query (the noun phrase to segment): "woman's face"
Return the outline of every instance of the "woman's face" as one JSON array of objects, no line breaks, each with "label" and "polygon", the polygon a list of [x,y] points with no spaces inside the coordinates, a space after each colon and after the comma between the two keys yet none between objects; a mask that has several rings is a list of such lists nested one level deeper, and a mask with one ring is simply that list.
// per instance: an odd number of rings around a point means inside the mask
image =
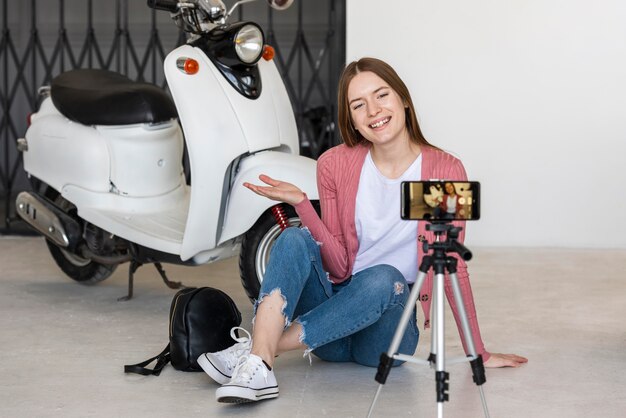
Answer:
[{"label": "woman's face", "polygon": [[356,75],[351,81],[348,87],[348,97],[351,119],[356,129],[369,141],[375,145],[386,144],[396,140],[409,140],[408,131],[406,127],[405,107],[401,98],[384,80],[374,73],[369,71],[364,71]]},{"label": "woman's face", "polygon": [[453,187],[452,183],[446,183],[445,186],[446,193],[450,195],[454,194],[455,192],[454,185]]}]

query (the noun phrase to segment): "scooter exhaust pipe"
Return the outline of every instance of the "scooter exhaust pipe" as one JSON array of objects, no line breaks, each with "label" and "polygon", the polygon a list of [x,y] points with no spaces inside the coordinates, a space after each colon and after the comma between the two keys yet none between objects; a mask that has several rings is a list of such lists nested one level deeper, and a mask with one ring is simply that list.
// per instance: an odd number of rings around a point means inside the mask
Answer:
[{"label": "scooter exhaust pipe", "polygon": [[22,192],[18,194],[16,201],[17,214],[31,226],[60,247],[67,248],[73,250],[79,241],[81,236],[81,230],[80,225],[76,221],[56,207],[42,198],[34,194],[27,192]]}]

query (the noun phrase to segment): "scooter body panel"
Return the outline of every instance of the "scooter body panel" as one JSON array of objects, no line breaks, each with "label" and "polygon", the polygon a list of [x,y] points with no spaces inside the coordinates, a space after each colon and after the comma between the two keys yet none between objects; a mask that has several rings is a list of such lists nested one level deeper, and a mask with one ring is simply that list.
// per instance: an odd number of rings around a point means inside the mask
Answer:
[{"label": "scooter body panel", "polygon": [[[298,132],[292,107],[283,82],[273,61],[262,60],[257,63],[262,81],[262,92],[259,98],[251,100],[238,93],[231,87],[227,90],[229,99],[242,127],[248,147],[250,153],[276,148],[286,145],[290,154],[299,155],[299,149]],[[223,83],[227,83],[222,75]]]},{"label": "scooter body panel", "polygon": [[135,197],[125,196],[108,192],[100,193],[87,190],[71,185],[66,185],[62,191],[62,195],[77,206],[79,216],[89,222],[109,232],[139,245],[172,254],[179,255],[181,250],[185,229],[190,198],[190,191],[188,186],[184,184],[184,178],[181,179],[182,184],[175,189],[162,195],[147,197]]},{"label": "scooter body panel", "polygon": [[25,135],[30,149],[23,154],[25,170],[60,192],[63,197],[76,206],[80,217],[115,235],[147,247],[174,254],[180,253],[189,204],[189,191],[182,173],[183,137],[179,126],[176,120],[156,125],[142,124],[118,126],[87,126],[71,121],[57,111],[50,98],[45,98],[39,111],[32,118],[32,124]]},{"label": "scooter body panel", "polygon": [[309,158],[272,151],[265,151],[253,155],[243,160],[233,184],[229,197],[222,233],[220,237],[220,243],[227,241],[244,233],[252,227],[261,214],[277,202],[258,195],[243,186],[244,181],[259,185],[258,175],[263,174],[297,185],[312,200],[319,199],[316,181],[316,162]]},{"label": "scooter body panel", "polygon": [[[171,52],[165,59],[165,74],[180,116],[189,152],[192,183],[190,208],[180,257],[184,260],[215,247],[218,240],[224,193],[224,179],[231,163],[240,156],[262,149],[279,148],[285,144],[290,152],[298,153],[298,137],[292,111],[281,80],[273,63],[260,62],[259,66],[264,86],[260,97],[254,100],[245,97],[238,93],[200,49],[185,45]],[[189,75],[178,69],[177,60],[191,57],[200,63],[199,71],[193,75]],[[247,212],[252,207],[244,203],[239,209]],[[261,211],[250,214],[256,219],[261,215]],[[279,81],[283,91],[278,87],[271,87]],[[256,199],[250,191],[250,199]]]},{"label": "scooter body panel", "polygon": [[[198,49],[185,45],[174,50],[166,57],[164,65],[165,74],[184,130],[189,156],[192,184],[186,231],[181,249],[181,259],[186,260],[198,253],[215,247],[218,221],[223,190],[223,179],[230,162],[247,151],[247,145],[241,127],[219,82],[220,74],[213,74],[213,65],[207,63],[203,53]],[[195,75],[187,75],[176,66],[178,58],[192,58],[200,63],[199,70]]]},{"label": "scooter body panel", "polygon": [[96,129],[70,121],[55,108],[50,98],[45,98],[38,112],[32,115],[32,123],[25,136],[29,146],[29,150],[23,154],[24,169],[31,175],[43,180],[57,191],[61,191],[66,184],[71,183],[79,187],[95,192],[107,192],[110,187],[109,175],[110,171],[110,156],[107,143]]},{"label": "scooter body panel", "polygon": [[86,126],[69,120],[54,107],[50,98],[45,98],[39,111],[33,116],[32,123],[26,134],[29,151],[24,153],[24,165],[26,172],[44,181],[59,192],[67,185],[72,185],[95,192],[109,192],[126,196],[139,197],[157,196],[171,191],[180,186],[182,170],[183,140],[179,124],[174,120],[156,125],[140,124],[117,126]]},{"label": "scooter body panel", "polygon": [[[275,64],[274,61],[266,61],[262,59],[258,64],[263,78],[263,92],[267,94],[271,94],[272,99],[273,111],[269,113],[276,118],[279,132],[279,139],[282,150],[286,146],[291,154],[295,155],[299,155],[300,150],[299,141],[299,135],[293,110],[285,85]],[[250,144],[251,149],[259,150],[264,149],[254,144]]]},{"label": "scooter body panel", "polygon": [[110,154],[110,179],[112,191],[122,195],[134,197],[145,197],[161,195],[181,186],[183,147],[183,139],[181,130],[176,120],[159,124],[143,124],[120,126],[96,126],[95,128],[106,141]]}]

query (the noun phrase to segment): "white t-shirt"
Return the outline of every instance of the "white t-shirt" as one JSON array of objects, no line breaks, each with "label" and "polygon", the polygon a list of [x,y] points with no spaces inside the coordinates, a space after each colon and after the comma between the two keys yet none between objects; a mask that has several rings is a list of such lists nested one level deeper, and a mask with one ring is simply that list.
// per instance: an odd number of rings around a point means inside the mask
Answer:
[{"label": "white t-shirt", "polygon": [[446,212],[451,214],[455,214],[456,210],[457,202],[457,196],[455,195],[453,196],[445,195],[446,201]]},{"label": "white t-shirt", "polygon": [[361,172],[356,199],[355,222],[359,246],[353,268],[353,274],[372,266],[382,264],[387,264],[396,267],[404,276],[408,283],[415,282],[418,271],[417,238],[417,221],[401,221],[401,182],[421,180],[421,153],[411,165],[399,178],[393,179],[386,178],[376,167],[369,152]]}]

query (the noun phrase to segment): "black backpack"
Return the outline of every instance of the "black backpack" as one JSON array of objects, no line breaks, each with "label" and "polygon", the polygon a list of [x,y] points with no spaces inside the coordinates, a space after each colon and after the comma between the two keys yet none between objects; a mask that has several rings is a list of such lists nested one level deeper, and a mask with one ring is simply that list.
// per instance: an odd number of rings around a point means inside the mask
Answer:
[{"label": "black backpack", "polygon": [[[169,335],[169,343],[160,354],[138,364],[124,366],[125,373],[133,373],[158,376],[167,363],[171,361],[173,367],[178,370],[185,371],[202,371],[196,360],[202,353],[220,351],[236,343],[230,336],[231,328],[241,325],[241,314],[234,302],[227,294],[220,290],[208,287],[200,288],[186,288],[178,292],[174,297],[170,308]],[[149,369],[145,367],[156,359],[155,369]]]}]

